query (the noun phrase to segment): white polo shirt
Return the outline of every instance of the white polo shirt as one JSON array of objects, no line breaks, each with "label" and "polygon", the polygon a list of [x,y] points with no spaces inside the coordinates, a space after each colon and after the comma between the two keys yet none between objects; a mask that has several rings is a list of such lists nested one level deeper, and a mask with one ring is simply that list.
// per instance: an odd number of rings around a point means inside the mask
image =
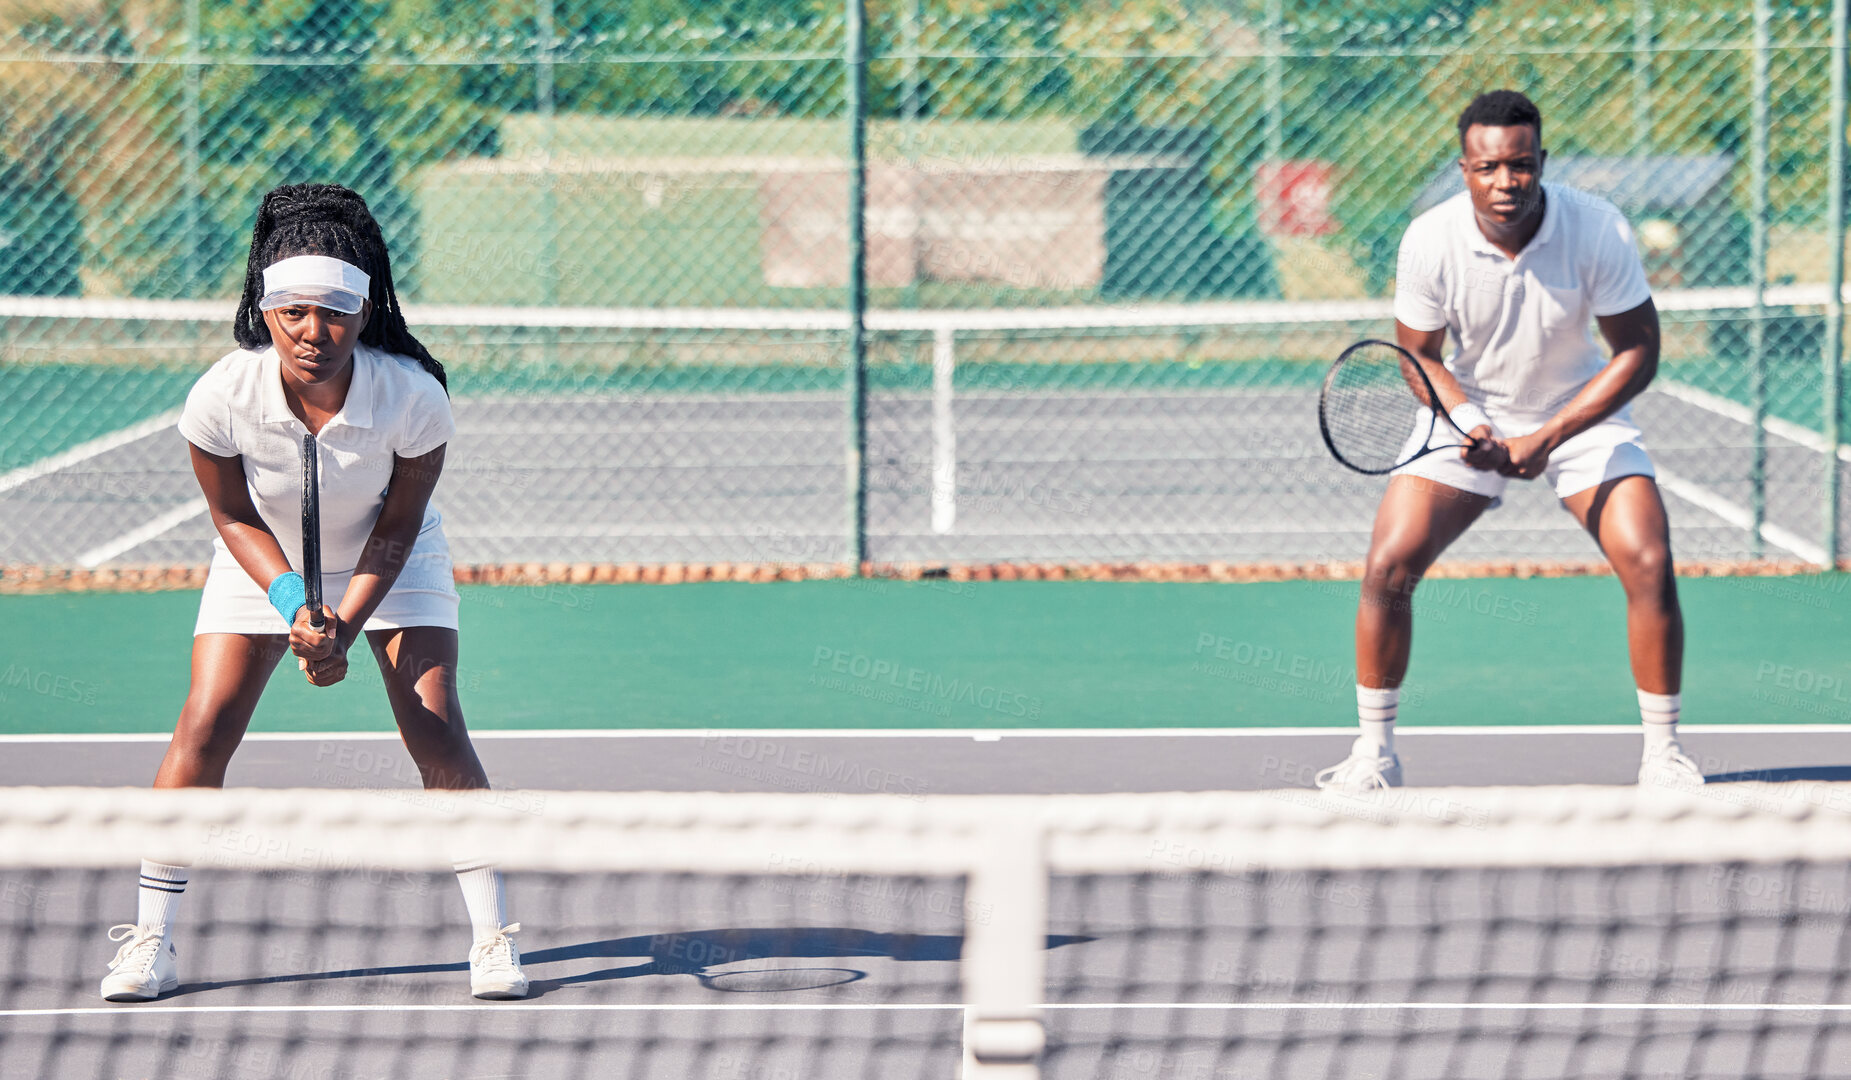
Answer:
[{"label": "white polo shirt", "polygon": [[[318,433],[320,514],[324,572],[335,575],[352,571],[380,512],[396,456],[418,457],[451,440],[455,429],[448,398],[440,384],[413,359],[383,352],[361,343],[355,348],[353,377],[343,407]],[[240,350],[225,356],[199,378],[189,394],[177,429],[188,442],[215,456],[242,456],[249,492],[259,514],[276,537],[291,566],[301,567],[302,440],[308,429],[291,411],[284,396],[278,355],[272,346],[260,352]],[[443,545],[439,513],[427,507],[416,552],[428,542]]]},{"label": "white polo shirt", "polygon": [[[1650,299],[1650,290],[1629,223],[1611,202],[1578,190],[1545,183],[1545,215],[1537,233],[1514,261],[1490,243],[1478,228],[1468,193],[1460,193],[1417,218],[1406,230],[1400,247],[1394,305],[1396,320],[1417,331],[1447,330],[1451,348],[1445,362],[1471,401],[1481,404],[1493,418],[1508,417],[1514,427],[1533,427],[1559,411],[1609,360],[1595,337],[1592,319],[1629,311]],[[1629,409],[1615,415],[1629,422]]]}]

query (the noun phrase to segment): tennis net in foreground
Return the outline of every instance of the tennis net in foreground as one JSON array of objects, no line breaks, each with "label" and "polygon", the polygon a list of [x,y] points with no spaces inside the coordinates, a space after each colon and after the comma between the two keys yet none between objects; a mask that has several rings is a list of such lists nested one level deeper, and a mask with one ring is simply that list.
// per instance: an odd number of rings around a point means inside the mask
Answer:
[{"label": "tennis net in foreground", "polygon": [[[6,968],[0,1014],[0,1076],[459,1077],[463,1076],[910,1077],[1398,1077],[1822,1077],[1841,1074],[1851,1048],[1851,785],[1733,785],[1694,795],[1609,787],[1400,790],[1372,800],[1327,799],[1305,791],[1120,796],[856,797],[515,792],[446,801],[413,793],[12,789],[0,803],[0,940]],[[106,1005],[94,997],[110,948],[103,930],[133,912],[135,860],[145,855],[196,866],[177,927],[182,988],[153,1005]],[[502,860],[536,995],[525,1003],[480,1003],[466,997],[464,922],[448,860],[463,848]]]}]

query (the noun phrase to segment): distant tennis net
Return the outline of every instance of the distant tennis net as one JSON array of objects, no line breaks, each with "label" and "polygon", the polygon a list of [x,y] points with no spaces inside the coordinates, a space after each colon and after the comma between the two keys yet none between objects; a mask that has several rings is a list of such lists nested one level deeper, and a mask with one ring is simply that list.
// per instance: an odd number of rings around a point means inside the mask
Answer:
[{"label": "distant tennis net", "polygon": [[[1324,365],[1353,340],[1393,332],[1387,301],[871,311],[865,469],[870,553],[874,565],[906,572],[1073,574],[1324,572],[1360,561],[1381,482],[1344,474],[1317,437],[1313,399]],[[460,427],[439,499],[459,561],[495,573],[619,580],[630,577],[719,578],[846,572],[853,483],[845,313],[826,309],[596,309],[412,306],[412,324],[449,368]],[[168,427],[198,371],[230,349],[228,303],[0,298],[0,505],[0,566],[90,570],[203,565],[209,532]],[[1673,503],[1674,543],[1683,565],[1824,561],[1825,463],[1842,470],[1851,452],[1828,444],[1818,408],[1823,324],[1817,288],[1782,287],[1756,319],[1746,289],[1711,289],[1664,293],[1665,353],[1658,380],[1634,407]],[[1598,551],[1538,485],[1522,485],[1449,555],[1456,566],[1552,568],[1598,564]]]},{"label": "distant tennis net", "polygon": [[[1364,800],[1293,791],[1201,795],[896,797],[514,793],[453,798],[415,793],[13,789],[0,796],[0,939],[9,958],[0,1008],[0,1076],[445,1076],[952,1077],[981,1078],[1369,1076],[1420,1078],[1831,1077],[1851,1053],[1851,784],[1741,784],[1694,794],[1622,788],[1402,789]],[[175,934],[183,986],[154,1005],[105,1005],[94,996],[110,947],[102,932],[133,909],[135,861],[143,855],[196,866]],[[491,1006],[467,998],[465,924],[446,860],[460,843],[505,865],[535,999]]]}]

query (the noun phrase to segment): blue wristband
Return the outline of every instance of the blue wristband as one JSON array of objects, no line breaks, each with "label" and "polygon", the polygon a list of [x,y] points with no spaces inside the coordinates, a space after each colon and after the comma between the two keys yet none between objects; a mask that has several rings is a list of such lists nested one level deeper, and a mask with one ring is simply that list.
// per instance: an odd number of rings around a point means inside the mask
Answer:
[{"label": "blue wristband", "polygon": [[296,612],[306,606],[306,587],[303,577],[298,573],[290,571],[276,577],[269,586],[268,597],[270,603],[282,616],[287,624],[293,626]]}]

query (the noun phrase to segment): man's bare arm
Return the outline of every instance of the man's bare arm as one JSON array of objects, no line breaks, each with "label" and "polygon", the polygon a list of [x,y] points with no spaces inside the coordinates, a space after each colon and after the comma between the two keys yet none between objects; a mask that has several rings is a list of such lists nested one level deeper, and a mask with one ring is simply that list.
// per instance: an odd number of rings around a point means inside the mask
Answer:
[{"label": "man's bare arm", "polygon": [[[1452,373],[1444,364],[1445,327],[1430,331],[1415,330],[1396,320],[1396,342],[1415,359],[1430,381],[1439,400],[1439,410],[1449,413],[1469,400]],[[1473,444],[1461,448],[1460,454],[1467,464],[1482,470],[1498,470],[1506,463],[1502,446],[1492,438],[1493,433],[1489,425],[1476,425],[1466,433],[1475,440]]]},{"label": "man's bare arm", "polygon": [[1535,433],[1508,441],[1510,461],[1504,472],[1526,479],[1541,475],[1552,452],[1564,442],[1610,416],[1645,389],[1656,375],[1660,345],[1660,327],[1654,303],[1649,299],[1637,307],[1618,314],[1597,318],[1597,325],[1613,353],[1609,362],[1586,386]]}]

